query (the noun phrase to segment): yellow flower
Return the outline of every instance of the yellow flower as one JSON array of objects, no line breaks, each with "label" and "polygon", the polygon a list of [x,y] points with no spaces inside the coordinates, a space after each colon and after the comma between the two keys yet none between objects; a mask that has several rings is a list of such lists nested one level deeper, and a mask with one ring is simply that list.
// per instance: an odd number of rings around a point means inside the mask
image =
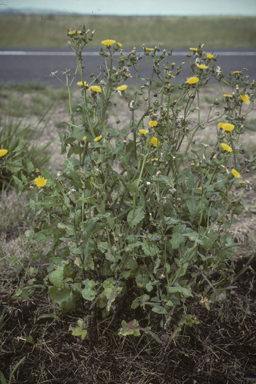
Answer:
[{"label": "yellow flower", "polygon": [[174,62],[173,61],[172,66],[175,66],[176,63]]},{"label": "yellow flower", "polygon": [[200,69],[205,69],[209,68],[209,67],[203,64],[197,64],[197,67]]},{"label": "yellow flower", "polygon": [[202,187],[198,187],[198,190],[199,188],[202,192]]},{"label": "yellow flower", "polygon": [[9,150],[4,149],[0,149],[0,157],[4,156],[8,151]]},{"label": "yellow flower", "polygon": [[151,121],[147,124],[149,124],[149,126],[153,127],[157,126],[157,121]]},{"label": "yellow flower", "polygon": [[103,40],[101,43],[104,45],[109,46],[115,43],[116,41],[115,40],[107,39],[108,40]]},{"label": "yellow flower", "polygon": [[236,74],[240,74],[240,71],[233,71],[232,73]]},{"label": "yellow flower", "polygon": [[219,123],[218,126],[226,131],[233,131],[235,127],[233,124],[227,123]]},{"label": "yellow flower", "polygon": [[118,44],[117,42],[118,47],[122,47],[122,44],[118,42]]},{"label": "yellow flower", "polygon": [[72,28],[70,28],[69,35],[72,36],[76,34],[76,30],[72,30]]},{"label": "yellow flower", "polygon": [[77,34],[80,35],[82,33],[79,29],[79,31],[77,31]]},{"label": "yellow flower", "polygon": [[224,150],[230,152],[232,152],[232,148],[228,145],[224,143],[221,143],[221,145],[223,149]]},{"label": "yellow flower", "polygon": [[85,141],[87,137],[85,136],[81,139],[84,141]]},{"label": "yellow flower", "polygon": [[154,158],[152,159],[150,160],[152,161],[158,161],[158,158]]},{"label": "yellow flower", "polygon": [[40,171],[37,167],[36,172],[37,173],[41,172]]},{"label": "yellow flower", "polygon": [[100,93],[101,91],[101,90],[100,86],[91,86],[90,85],[89,90],[92,91]]},{"label": "yellow flower", "polygon": [[223,97],[225,97],[230,98],[234,96],[230,94],[229,94],[224,94]]},{"label": "yellow flower", "polygon": [[145,50],[150,52],[154,50],[153,48],[145,48],[147,49]]},{"label": "yellow flower", "polygon": [[248,96],[249,95],[243,94],[245,95],[240,95],[240,96],[244,103],[249,104],[250,104],[250,100]]},{"label": "yellow flower", "polygon": [[191,77],[187,79],[186,83],[189,84],[194,84],[198,82],[199,80],[199,78],[197,77]]},{"label": "yellow flower", "polygon": [[80,81],[81,82],[77,82],[77,85],[81,86],[85,86],[87,83],[85,80],[84,82]]},{"label": "yellow flower", "polygon": [[118,91],[125,91],[123,90],[127,89],[127,85],[122,85],[116,88]]},{"label": "yellow flower", "polygon": [[243,181],[238,182],[241,184],[242,184],[246,183]]},{"label": "yellow flower", "polygon": [[193,166],[196,164],[193,162],[190,164]]},{"label": "yellow flower", "polygon": [[152,137],[151,140],[152,145],[155,146],[155,147],[160,145],[160,141],[155,137]]},{"label": "yellow flower", "polygon": [[35,180],[34,178],[34,182],[40,190],[41,187],[44,187],[47,183],[47,179],[44,179],[44,177],[41,176],[37,177]]},{"label": "yellow flower", "polygon": [[197,48],[188,48],[192,51],[197,52]]},{"label": "yellow flower", "polygon": [[140,133],[144,135],[150,132],[144,129],[142,129],[138,131],[140,132]]},{"label": "yellow flower", "polygon": [[214,57],[215,56],[209,53],[207,53],[207,58],[209,59],[213,59]]},{"label": "yellow flower", "polygon": [[102,135],[99,136],[94,139],[95,143],[96,142],[102,139]]},{"label": "yellow flower", "polygon": [[241,177],[240,173],[239,173],[234,169],[232,169],[232,173],[234,177],[239,178]]}]

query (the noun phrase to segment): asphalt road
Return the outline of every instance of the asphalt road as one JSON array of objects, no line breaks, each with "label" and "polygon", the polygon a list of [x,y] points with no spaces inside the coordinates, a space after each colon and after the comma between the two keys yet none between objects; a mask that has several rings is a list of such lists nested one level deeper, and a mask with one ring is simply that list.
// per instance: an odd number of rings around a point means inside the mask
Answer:
[{"label": "asphalt road", "polygon": [[[34,81],[46,85],[51,85],[55,87],[61,86],[57,79],[50,76],[51,72],[58,71],[58,75],[64,82],[66,77],[61,74],[67,69],[71,69],[71,74],[75,73],[76,61],[74,53],[67,47],[62,49],[50,48],[39,49],[33,48],[0,48],[0,83],[3,84],[17,82],[30,82]],[[219,55],[218,60],[214,64],[220,66],[225,76],[231,71],[247,68],[249,70],[244,73],[250,76],[250,81],[256,78],[256,49],[245,50],[221,49],[207,49],[207,53],[214,51],[215,55]],[[104,60],[98,53],[98,49],[92,48],[86,50],[83,54],[84,58],[83,63],[85,64],[84,77],[89,80],[89,75],[92,71],[97,75],[100,71],[99,67],[103,64]],[[174,82],[180,82],[190,75],[189,70],[190,69],[188,59],[186,55],[188,51],[184,49],[173,49],[173,55],[168,57],[167,60],[170,65],[173,61],[178,65],[182,62],[187,63],[182,67],[182,71],[177,79],[173,79]],[[150,77],[151,64],[149,63],[141,73],[142,77]],[[134,78],[127,80],[127,84],[134,83]],[[132,51],[127,48],[124,53]],[[79,77],[77,77],[76,81],[79,81]]]}]

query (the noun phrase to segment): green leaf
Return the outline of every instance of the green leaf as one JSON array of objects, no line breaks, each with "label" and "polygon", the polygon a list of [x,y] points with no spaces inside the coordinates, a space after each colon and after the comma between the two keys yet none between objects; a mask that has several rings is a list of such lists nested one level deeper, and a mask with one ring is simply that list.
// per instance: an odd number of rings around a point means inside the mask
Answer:
[{"label": "green leaf", "polygon": [[127,221],[130,226],[135,226],[141,222],[145,216],[145,212],[143,208],[141,206],[136,209],[135,208],[135,212],[131,211],[129,213],[127,217]]},{"label": "green leaf", "polygon": [[185,243],[185,237],[183,235],[179,234],[174,234],[173,233],[172,238],[170,241],[171,244],[173,249],[175,249],[179,248],[180,244]]},{"label": "green leaf", "polygon": [[49,275],[49,279],[50,281],[55,287],[62,288],[64,287],[63,278],[63,270],[55,270]]},{"label": "green leaf", "polygon": [[77,292],[73,293],[69,285],[64,283],[64,287],[62,288],[58,288],[54,286],[48,288],[50,296],[50,298],[60,306],[63,311],[69,311],[75,308],[77,300],[81,297]]},{"label": "green leaf", "polygon": [[186,298],[190,296],[192,296],[192,294],[189,289],[188,289],[184,287],[179,286],[175,287],[168,287],[167,285],[167,289],[168,293],[175,293],[179,292],[180,293]]}]

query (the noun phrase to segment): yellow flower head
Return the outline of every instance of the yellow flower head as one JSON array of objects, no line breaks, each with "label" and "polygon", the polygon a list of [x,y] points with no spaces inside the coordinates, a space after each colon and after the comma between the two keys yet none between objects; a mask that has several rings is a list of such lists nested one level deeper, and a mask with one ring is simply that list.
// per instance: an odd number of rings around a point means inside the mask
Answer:
[{"label": "yellow flower head", "polygon": [[221,143],[221,145],[223,149],[224,150],[230,152],[232,152],[232,148],[228,145],[224,143]]},{"label": "yellow flower head", "polygon": [[40,171],[37,167],[36,169],[36,173],[39,173]]},{"label": "yellow flower head", "polygon": [[174,62],[173,61],[172,66],[175,66],[176,63]]},{"label": "yellow flower head", "polygon": [[118,91],[125,91],[123,90],[127,89],[127,85],[122,85],[116,88]]},{"label": "yellow flower head", "polygon": [[153,162],[154,161],[158,161],[158,158],[154,158],[150,160]]},{"label": "yellow flower head", "polygon": [[94,139],[95,143],[96,142],[102,139],[102,135],[99,136]]},{"label": "yellow flower head", "polygon": [[234,71],[231,73],[236,74],[240,74],[240,71]]},{"label": "yellow flower head", "polygon": [[249,95],[243,94],[245,95],[240,95],[240,96],[244,103],[249,104],[250,104],[250,100],[248,96]]},{"label": "yellow flower head", "polygon": [[150,127],[154,127],[157,126],[157,121],[151,121],[148,123]]},{"label": "yellow flower head", "polygon": [[116,41],[115,40],[107,39],[108,40],[103,40],[101,43],[106,46],[109,46],[115,43]]},{"label": "yellow flower head", "polygon": [[207,58],[209,59],[213,59],[214,57],[215,56],[209,53],[207,53]]},{"label": "yellow flower head", "polygon": [[240,173],[239,173],[234,169],[232,169],[232,173],[234,177],[239,178],[241,177]]},{"label": "yellow flower head", "polygon": [[221,128],[223,128],[223,125],[226,123],[220,123],[217,125]]},{"label": "yellow flower head", "polygon": [[43,179],[45,178],[41,176],[38,176],[35,180],[34,178],[34,182],[40,190],[41,187],[44,187],[47,183],[47,179]]},{"label": "yellow flower head", "polygon": [[153,48],[145,48],[147,49],[145,50],[150,52],[154,50]]},{"label": "yellow flower head", "polygon": [[0,157],[4,156],[8,151],[9,150],[4,149],[0,149]]},{"label": "yellow flower head", "polygon": [[72,28],[70,28],[69,33],[70,36],[72,36],[76,34],[76,30],[72,30]]},{"label": "yellow flower head", "polygon": [[99,93],[101,92],[101,87],[99,86],[91,86],[90,85],[89,90],[92,91]]},{"label": "yellow flower head", "polygon": [[138,131],[140,132],[140,133],[144,135],[150,132],[144,129],[142,129]]},{"label": "yellow flower head", "polygon": [[81,139],[84,141],[85,141],[87,137],[85,136]]},{"label": "yellow flower head", "polygon": [[155,147],[160,145],[160,141],[155,137],[152,137],[151,140],[152,145],[155,146]]},{"label": "yellow flower head", "polygon": [[199,78],[195,76],[196,77],[191,77],[187,79],[186,83],[189,84],[194,84],[198,82],[199,80]]},{"label": "yellow flower head", "polygon": [[192,51],[197,52],[198,49],[196,48],[188,48]]},{"label": "yellow flower head", "polygon": [[197,64],[197,66],[198,68],[203,70],[204,69],[210,68],[209,67],[203,64]]},{"label": "yellow flower head", "polygon": [[227,123],[223,123],[222,127],[220,128],[222,128],[226,131],[230,131],[229,132],[234,130],[235,126],[233,124]]},{"label": "yellow flower head", "polygon": [[122,44],[118,42],[118,44],[117,42],[118,47],[122,47]]},{"label": "yellow flower head", "polygon": [[224,94],[223,97],[230,98],[234,96],[230,94]]},{"label": "yellow flower head", "polygon": [[85,86],[87,83],[85,80],[84,82],[80,81],[81,82],[77,82],[77,85],[81,86]]},{"label": "yellow flower head", "polygon": [[202,187],[198,187],[198,190],[199,188],[202,192]]}]

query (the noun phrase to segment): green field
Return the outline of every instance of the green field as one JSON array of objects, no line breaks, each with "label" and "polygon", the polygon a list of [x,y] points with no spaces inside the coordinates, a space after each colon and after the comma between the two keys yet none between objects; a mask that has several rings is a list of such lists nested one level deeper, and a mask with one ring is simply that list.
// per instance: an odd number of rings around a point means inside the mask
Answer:
[{"label": "green field", "polygon": [[0,47],[64,47],[66,43],[67,39],[66,33],[68,28],[73,27],[80,28],[84,25],[91,30],[96,30],[94,40],[90,44],[91,47],[99,47],[103,39],[111,38],[120,41],[124,47],[141,46],[142,42],[149,46],[160,44],[162,46],[187,48],[191,46],[197,46],[200,41],[208,47],[219,48],[256,48],[256,17],[142,17],[86,16],[41,15],[0,15]]}]

